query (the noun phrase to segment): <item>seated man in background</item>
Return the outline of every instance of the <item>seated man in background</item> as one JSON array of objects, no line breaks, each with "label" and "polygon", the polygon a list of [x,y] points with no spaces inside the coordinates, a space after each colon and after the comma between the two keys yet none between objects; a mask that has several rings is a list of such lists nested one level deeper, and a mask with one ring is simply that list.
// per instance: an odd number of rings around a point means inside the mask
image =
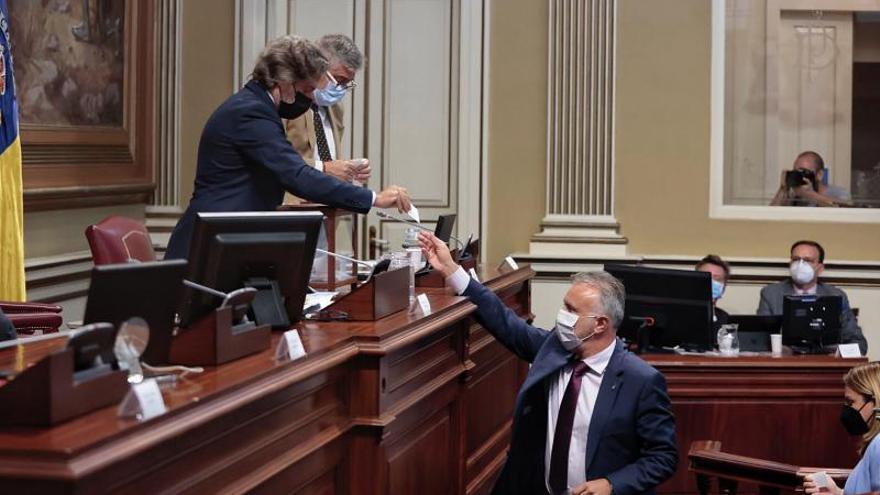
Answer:
[{"label": "seated man in background", "polygon": [[840,321],[841,325],[841,343],[858,343],[862,356],[867,354],[867,343],[850,306],[848,299],[844,291],[829,284],[819,282],[818,277],[824,270],[825,250],[818,242],[807,240],[802,240],[794,243],[790,250],[790,278],[783,281],[766,286],[761,291],[757,315],[783,315],[783,303],[785,296],[796,295],[840,296],[842,300]]},{"label": "seated man in background", "polygon": [[712,279],[713,321],[716,330],[721,325],[726,324],[729,318],[729,314],[724,310],[717,307],[717,303],[723,295],[730,276],[730,265],[718,256],[713,254],[709,254],[700,260],[695,267],[696,271],[706,272],[710,274]]},{"label": "seated man in background", "polygon": [[629,495],[654,493],[655,487],[673,475],[678,461],[674,420],[664,375],[625,349],[616,334],[624,316],[625,289],[622,283],[606,272],[588,272],[575,275],[558,314],[556,327],[550,332],[531,326],[520,318],[491,291],[470,277],[451,257],[448,246],[431,233],[420,232],[419,242],[430,264],[446,278],[447,285],[477,305],[476,318],[501,344],[522,359],[532,364],[517,397],[513,418],[511,444],[507,460],[493,491],[497,494],[558,494]]},{"label": "seated man in background", "polygon": [[[771,202],[770,206],[836,206],[849,203],[850,198],[848,192],[843,188],[836,186],[827,186],[824,182],[826,171],[823,158],[817,153],[812,151],[806,151],[799,154],[794,163],[792,171],[784,170],[781,175],[780,187]],[[790,172],[799,172],[791,177],[796,183],[798,179],[800,184],[791,183],[788,179]]]},{"label": "seated man in background", "polygon": [[[327,72],[328,84],[323,88],[319,88],[314,91],[314,100],[309,110],[297,118],[284,121],[287,136],[294,148],[307,163],[324,172],[346,182],[357,181],[365,184],[370,176],[371,169],[367,160],[338,160],[342,148],[343,120],[342,98],[356,86],[354,79],[363,64],[363,54],[349,37],[341,34],[330,34],[323,37],[316,43],[329,60],[329,68]],[[284,203],[290,202],[288,197]]]}]

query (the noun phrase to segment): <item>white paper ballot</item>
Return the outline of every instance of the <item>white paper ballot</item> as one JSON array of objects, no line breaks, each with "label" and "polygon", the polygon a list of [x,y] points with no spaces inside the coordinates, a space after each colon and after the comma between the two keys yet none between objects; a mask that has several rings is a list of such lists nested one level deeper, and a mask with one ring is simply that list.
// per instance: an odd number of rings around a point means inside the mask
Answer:
[{"label": "white paper ballot", "polygon": [[407,213],[411,218],[415,220],[415,222],[420,223],[420,218],[419,213],[417,207],[413,204],[411,204],[411,206]]},{"label": "white paper ballot", "polygon": [[815,483],[816,487],[820,489],[828,487],[828,477],[827,473],[823,471],[819,471],[814,473],[810,476],[811,480]]}]

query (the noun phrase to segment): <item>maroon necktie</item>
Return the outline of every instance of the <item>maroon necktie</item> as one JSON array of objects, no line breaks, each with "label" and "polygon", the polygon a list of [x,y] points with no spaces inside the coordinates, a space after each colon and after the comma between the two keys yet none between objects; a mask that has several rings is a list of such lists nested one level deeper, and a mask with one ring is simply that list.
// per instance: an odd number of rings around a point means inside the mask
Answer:
[{"label": "maroon necktie", "polygon": [[326,135],[324,129],[322,119],[320,115],[318,106],[314,103],[312,107],[314,119],[315,133],[319,159],[323,162],[327,162],[332,160]]},{"label": "maroon necktie", "polygon": [[589,366],[582,361],[577,361],[574,367],[573,373],[565,390],[558,414],[553,441],[550,465],[549,484],[553,494],[563,493],[568,487],[568,456],[574,421],[583,375],[589,371]]}]

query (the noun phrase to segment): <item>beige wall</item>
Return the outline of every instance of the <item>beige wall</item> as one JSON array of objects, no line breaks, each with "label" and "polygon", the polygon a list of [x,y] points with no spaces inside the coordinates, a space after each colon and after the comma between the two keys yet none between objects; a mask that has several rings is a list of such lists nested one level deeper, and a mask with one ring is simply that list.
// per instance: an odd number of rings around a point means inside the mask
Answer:
[{"label": "beige wall", "polygon": [[488,241],[487,259],[493,264],[513,251],[527,251],[530,236],[538,231],[545,208],[545,182],[547,107],[547,70],[548,2],[531,0],[491,0],[490,5],[488,34],[489,45],[488,72],[489,81],[488,100],[488,180],[484,187],[488,187],[487,224],[483,226]]},{"label": "beige wall", "polygon": [[875,260],[880,258],[880,226],[824,223],[794,223],[759,221],[724,221],[708,219],[709,150],[710,138],[709,120],[711,4],[704,0],[666,0],[662,2],[646,2],[639,0],[619,0],[619,26],[616,134],[617,210],[623,233],[630,240],[629,253],[702,255],[709,251],[729,256],[786,257],[788,244],[800,238],[813,238],[824,244],[832,259]]},{"label": "beige wall", "polygon": [[[710,251],[726,256],[759,257],[784,257],[792,241],[812,237],[827,246],[830,259],[880,260],[880,226],[830,223],[712,220],[708,215],[709,194],[711,2],[704,0],[665,0],[661,2],[619,0],[616,123],[616,211],[622,234],[629,239],[628,252],[634,254],[702,255]],[[488,257],[493,261],[512,251],[527,252],[529,237],[538,231],[544,208],[544,174],[546,134],[547,3],[526,0],[504,1],[491,1],[489,74]]]},{"label": "beige wall", "polygon": [[198,144],[204,124],[216,108],[233,93],[234,15],[234,0],[188,0],[182,2],[181,51],[181,76],[180,187],[181,206],[186,207],[191,196],[195,174]]}]

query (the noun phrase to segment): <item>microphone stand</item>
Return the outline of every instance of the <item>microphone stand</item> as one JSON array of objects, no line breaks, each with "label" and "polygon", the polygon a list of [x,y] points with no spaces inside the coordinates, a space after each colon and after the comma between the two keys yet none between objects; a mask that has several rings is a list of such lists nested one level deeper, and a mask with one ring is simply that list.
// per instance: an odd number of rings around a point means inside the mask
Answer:
[{"label": "microphone stand", "polygon": [[320,248],[316,248],[316,252],[342,259],[347,261],[371,268],[375,265],[368,262],[360,260],[340,254],[333,252],[328,251]]}]

